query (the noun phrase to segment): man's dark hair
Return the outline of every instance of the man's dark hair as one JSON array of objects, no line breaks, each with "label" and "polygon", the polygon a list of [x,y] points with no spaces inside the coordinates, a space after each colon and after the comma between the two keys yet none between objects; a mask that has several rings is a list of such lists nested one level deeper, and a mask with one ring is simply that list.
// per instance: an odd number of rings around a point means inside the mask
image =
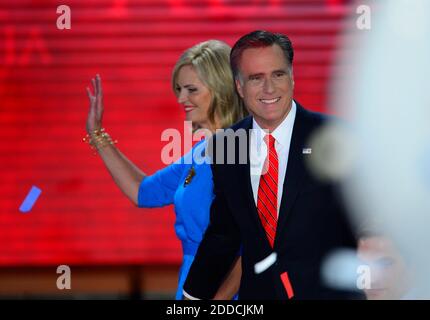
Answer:
[{"label": "man's dark hair", "polygon": [[283,51],[287,62],[291,69],[293,62],[294,53],[291,41],[287,36],[280,33],[274,33],[262,30],[257,30],[243,36],[236,42],[231,51],[230,56],[230,60],[231,68],[233,73],[234,79],[237,79],[239,71],[238,68],[242,54],[245,49],[254,48],[266,47],[271,46],[275,44],[279,45]]}]

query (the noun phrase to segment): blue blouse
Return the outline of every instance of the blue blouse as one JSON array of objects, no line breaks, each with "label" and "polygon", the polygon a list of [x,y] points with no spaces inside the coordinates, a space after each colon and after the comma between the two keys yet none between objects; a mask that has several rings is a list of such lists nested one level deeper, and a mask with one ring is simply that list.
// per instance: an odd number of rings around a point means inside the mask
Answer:
[{"label": "blue blouse", "polygon": [[204,154],[206,143],[205,141],[201,141],[194,146],[190,152],[174,163],[150,176],[145,177],[140,184],[138,195],[138,206],[148,208],[165,206],[173,203],[176,215],[175,230],[178,237],[181,241],[183,250],[183,259],[179,275],[178,287],[176,294],[176,299],[182,299],[182,288],[198,248],[209,222],[210,207],[214,197],[212,175],[210,164],[205,161]]}]

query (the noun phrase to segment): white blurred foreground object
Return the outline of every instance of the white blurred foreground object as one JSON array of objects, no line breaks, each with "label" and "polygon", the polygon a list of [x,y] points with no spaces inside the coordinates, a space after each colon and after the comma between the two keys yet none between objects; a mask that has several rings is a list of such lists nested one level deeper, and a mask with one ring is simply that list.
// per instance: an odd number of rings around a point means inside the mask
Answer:
[{"label": "white blurred foreground object", "polygon": [[363,288],[367,298],[374,300],[401,299],[412,298],[411,276],[403,258],[391,240],[386,237],[376,236],[371,236],[359,240],[358,253],[359,259],[368,266],[368,271],[371,276],[370,286]]},{"label": "white blurred foreground object", "polygon": [[332,288],[352,291],[354,290],[365,289],[361,286],[370,286],[370,284],[365,283],[362,285],[359,277],[362,272],[361,269],[361,261],[358,259],[356,251],[348,249],[340,249],[328,255],[325,259],[322,265],[322,278],[325,284]]},{"label": "white blurred foreground object", "polygon": [[259,274],[265,271],[266,270],[276,262],[277,258],[277,254],[274,252],[268,256],[264,259],[254,265],[254,272],[257,274]]},{"label": "white blurred foreground object", "polygon": [[394,245],[387,237],[377,236],[364,237],[359,240],[358,251],[347,249],[343,249],[335,251],[328,255],[325,259],[322,268],[322,279],[327,286],[337,289],[352,291],[357,290],[363,290],[367,299],[373,300],[402,299],[411,298],[412,289],[410,278],[411,278],[403,259]]},{"label": "white blurred foreground object", "polygon": [[[414,275],[412,286],[417,298],[430,299],[430,250],[430,174],[430,87],[428,78],[430,74],[430,20],[427,16],[430,11],[430,1],[424,0],[407,1],[403,0],[378,1],[378,6],[372,9],[372,30],[355,30],[353,34],[348,34],[349,43],[345,43],[346,50],[342,57],[342,64],[339,68],[338,82],[332,89],[333,95],[331,105],[335,107],[334,113],[346,116],[347,120],[351,122],[356,138],[354,168],[345,180],[343,190],[353,215],[352,220],[359,224],[368,220],[377,221],[379,230],[390,237],[395,243]],[[351,23],[351,27],[355,28],[355,24]]]}]

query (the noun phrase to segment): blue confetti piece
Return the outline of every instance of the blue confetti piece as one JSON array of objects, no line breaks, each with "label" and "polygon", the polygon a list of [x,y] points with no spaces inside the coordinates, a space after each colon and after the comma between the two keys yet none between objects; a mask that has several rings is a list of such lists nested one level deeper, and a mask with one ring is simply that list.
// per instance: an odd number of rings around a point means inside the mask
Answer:
[{"label": "blue confetti piece", "polygon": [[25,213],[30,211],[35,203],[39,197],[41,193],[41,189],[37,188],[36,186],[32,186],[32,187],[28,194],[21,205],[19,209],[21,212]]}]

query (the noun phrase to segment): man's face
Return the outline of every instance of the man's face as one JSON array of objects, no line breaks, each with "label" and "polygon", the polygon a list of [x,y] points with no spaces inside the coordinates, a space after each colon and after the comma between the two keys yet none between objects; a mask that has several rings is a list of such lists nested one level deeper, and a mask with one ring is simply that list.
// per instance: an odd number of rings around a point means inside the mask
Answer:
[{"label": "man's face", "polygon": [[254,117],[257,122],[263,129],[267,129],[272,132],[286,117],[291,108],[294,85],[293,75],[289,68],[284,54],[282,50],[277,44],[267,47],[245,49],[242,53],[239,65],[239,79],[236,79],[236,83],[237,89],[245,104]]}]

